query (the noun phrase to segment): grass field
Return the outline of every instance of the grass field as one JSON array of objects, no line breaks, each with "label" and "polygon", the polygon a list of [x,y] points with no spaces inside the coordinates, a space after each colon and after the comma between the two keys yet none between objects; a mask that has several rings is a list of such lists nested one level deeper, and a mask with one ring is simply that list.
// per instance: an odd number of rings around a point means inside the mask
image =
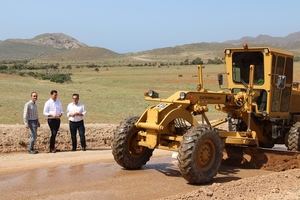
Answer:
[{"label": "grass field", "polygon": [[[48,81],[38,80],[31,77],[23,77],[15,75],[0,74],[0,86],[1,90],[0,103],[0,124],[11,124],[22,123],[22,115],[24,103],[30,98],[30,94],[33,90],[39,92],[39,98],[38,102],[39,112],[43,123],[46,123],[42,115],[42,111],[44,103],[49,97],[49,93],[51,89],[57,89],[65,111],[67,105],[71,100],[72,93],[79,93],[81,96],[81,100],[86,106],[88,112],[86,118],[86,123],[117,123],[126,116],[133,115],[140,115],[149,104],[149,102],[144,101],[143,93],[149,89],[153,89],[159,92],[162,97],[166,97],[178,90],[195,90],[197,82],[197,70],[196,66],[173,66],[171,67],[122,67],[102,68],[97,73],[94,69],[82,68],[72,70],[72,83],[57,84]],[[218,90],[217,79],[217,73],[224,72],[224,65],[207,65],[203,71],[204,75],[204,84],[206,88],[213,90]],[[208,116],[212,120],[220,114],[212,109]],[[295,69],[294,78],[300,71],[300,62],[295,63]],[[63,116],[63,122],[67,122],[66,116]]]}]

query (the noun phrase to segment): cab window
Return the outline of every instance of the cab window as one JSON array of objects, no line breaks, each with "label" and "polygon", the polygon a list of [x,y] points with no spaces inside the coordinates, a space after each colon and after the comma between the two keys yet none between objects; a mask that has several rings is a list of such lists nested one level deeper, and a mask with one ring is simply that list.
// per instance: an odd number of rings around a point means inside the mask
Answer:
[{"label": "cab window", "polygon": [[249,73],[250,65],[254,65],[255,66],[254,71],[254,84],[259,85],[265,84],[264,83],[264,57],[262,52],[234,52],[232,56],[233,81],[236,83],[240,83],[247,84],[249,83]]}]

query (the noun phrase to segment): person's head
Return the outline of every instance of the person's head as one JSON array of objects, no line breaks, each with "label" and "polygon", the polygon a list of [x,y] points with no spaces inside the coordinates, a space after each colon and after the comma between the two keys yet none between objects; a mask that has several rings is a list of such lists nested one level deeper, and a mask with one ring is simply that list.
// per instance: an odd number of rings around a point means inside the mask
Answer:
[{"label": "person's head", "polygon": [[74,93],[72,96],[73,103],[78,104],[79,100],[79,94]]},{"label": "person's head", "polygon": [[34,103],[38,98],[38,96],[37,92],[33,91],[32,93],[31,91],[31,98]]},{"label": "person's head", "polygon": [[50,95],[51,95],[51,99],[55,101],[57,98],[58,92],[55,90],[51,90]]}]

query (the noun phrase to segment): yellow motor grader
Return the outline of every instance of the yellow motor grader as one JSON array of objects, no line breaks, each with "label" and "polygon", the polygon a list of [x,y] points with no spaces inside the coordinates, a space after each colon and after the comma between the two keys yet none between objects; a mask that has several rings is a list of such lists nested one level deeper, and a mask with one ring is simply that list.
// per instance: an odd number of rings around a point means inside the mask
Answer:
[{"label": "yellow motor grader", "polygon": [[[236,154],[231,152],[243,147],[258,147],[271,148],[276,144],[285,144],[290,151],[300,151],[300,84],[293,81],[293,55],[287,51],[265,47],[249,48],[247,44],[240,48],[229,48],[225,50],[226,73],[218,74],[218,80],[221,91],[209,91],[203,87],[202,72],[202,66],[198,66],[198,75],[199,83],[196,91],[178,91],[166,99],[160,98],[157,92],[150,90],[145,94],[145,100],[157,102],[157,105],[151,106],[139,117],[130,117],[121,122],[115,131],[112,146],[112,151],[115,161],[124,168],[132,170],[141,168],[150,158],[155,148],[173,151],[178,151],[178,167],[183,177],[191,184],[201,184],[211,181],[218,171],[223,155],[224,148],[229,158],[240,159]],[[225,119],[210,121],[207,117],[208,105],[215,105],[215,109],[228,115]],[[223,123],[228,123],[228,129],[220,129],[216,127]],[[225,78],[228,85],[223,84]]]}]

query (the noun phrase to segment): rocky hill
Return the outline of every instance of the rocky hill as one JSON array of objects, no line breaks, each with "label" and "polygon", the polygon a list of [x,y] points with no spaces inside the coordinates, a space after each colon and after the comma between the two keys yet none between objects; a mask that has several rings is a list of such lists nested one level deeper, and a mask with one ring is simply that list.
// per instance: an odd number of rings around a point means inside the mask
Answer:
[{"label": "rocky hill", "polygon": [[95,60],[103,58],[113,57],[119,54],[108,49],[97,47],[92,48],[85,44],[72,37],[62,33],[47,33],[38,35],[33,38],[29,39],[8,39],[0,42],[0,60],[25,59],[44,59],[48,60],[57,59],[57,61],[65,60],[67,59],[72,60],[76,60],[80,59],[85,60]]},{"label": "rocky hill", "polygon": [[87,45],[83,43],[80,42],[74,38],[63,33],[46,33],[33,37],[35,38],[29,39],[9,39],[5,41],[10,42],[21,43],[25,44],[38,45],[56,48],[57,49],[74,49],[82,47],[87,47]]}]

